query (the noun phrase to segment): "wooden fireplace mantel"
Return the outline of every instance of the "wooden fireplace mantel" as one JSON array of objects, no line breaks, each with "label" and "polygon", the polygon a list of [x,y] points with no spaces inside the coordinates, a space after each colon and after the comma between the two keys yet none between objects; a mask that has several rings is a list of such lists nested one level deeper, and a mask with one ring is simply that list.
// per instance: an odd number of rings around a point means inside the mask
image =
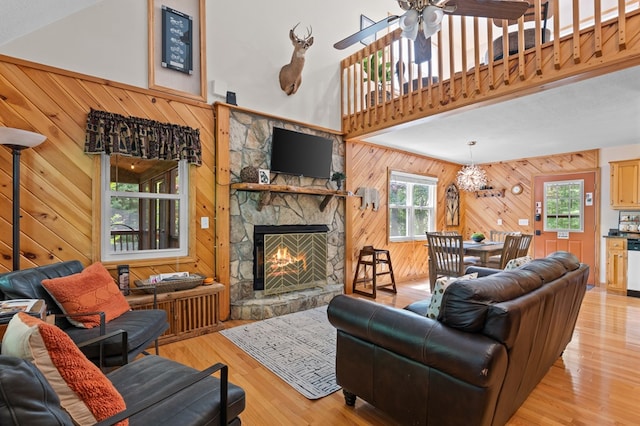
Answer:
[{"label": "wooden fireplace mantel", "polygon": [[324,197],[319,206],[320,211],[323,211],[334,196],[341,197],[346,197],[349,195],[346,191],[326,189],[327,188],[316,188],[302,187],[287,185],[259,184],[257,183],[231,183],[231,189],[246,191],[260,192],[261,194],[257,209],[260,211],[264,206],[270,203],[271,199],[271,193],[287,193],[313,195],[324,196]]}]

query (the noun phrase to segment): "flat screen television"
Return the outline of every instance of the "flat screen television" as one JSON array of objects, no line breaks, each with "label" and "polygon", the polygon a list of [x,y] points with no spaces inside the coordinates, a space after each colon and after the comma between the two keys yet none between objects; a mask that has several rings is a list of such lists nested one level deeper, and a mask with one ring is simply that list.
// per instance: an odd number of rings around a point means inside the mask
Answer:
[{"label": "flat screen television", "polygon": [[318,136],[298,132],[281,128],[274,127],[272,138],[271,166],[270,171],[276,173],[280,173],[300,176],[329,179],[331,174],[332,156],[332,140]]}]

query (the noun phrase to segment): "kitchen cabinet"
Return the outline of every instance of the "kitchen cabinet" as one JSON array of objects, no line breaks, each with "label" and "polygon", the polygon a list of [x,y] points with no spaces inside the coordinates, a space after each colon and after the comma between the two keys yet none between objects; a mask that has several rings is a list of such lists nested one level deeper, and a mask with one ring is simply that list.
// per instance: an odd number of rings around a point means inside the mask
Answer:
[{"label": "kitchen cabinet", "polygon": [[640,159],[631,160],[610,162],[611,172],[611,207],[615,209],[620,208],[640,208]]},{"label": "kitchen cabinet", "polygon": [[610,237],[606,239],[606,288],[608,292],[622,294],[626,295],[627,287],[627,242],[626,238],[612,238]]}]

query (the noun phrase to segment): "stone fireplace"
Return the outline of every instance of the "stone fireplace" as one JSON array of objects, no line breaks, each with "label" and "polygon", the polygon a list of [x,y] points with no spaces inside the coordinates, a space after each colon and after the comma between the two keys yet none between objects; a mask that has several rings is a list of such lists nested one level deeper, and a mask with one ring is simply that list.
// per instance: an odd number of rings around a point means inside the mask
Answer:
[{"label": "stone fireplace", "polygon": [[[263,319],[327,304],[334,296],[343,292],[344,284],[345,200],[341,197],[334,197],[320,208],[324,197],[313,194],[245,191],[232,189],[230,195],[230,298],[232,319]],[[333,152],[332,171],[344,171],[344,144],[339,135],[327,133],[284,121],[245,112],[233,110],[230,119],[230,167],[232,183],[241,182],[240,171],[245,167],[250,166],[261,169],[269,169],[272,131],[274,126],[317,135],[333,140]],[[255,231],[268,230],[276,226],[280,228],[286,240],[288,250],[293,249],[294,253],[288,252],[288,264],[303,267],[306,260],[307,266],[313,265],[312,270],[276,275],[275,291],[265,290],[263,277],[258,285],[254,277],[264,271],[264,260],[254,260],[255,241],[258,246],[264,245],[263,236],[256,237]],[[292,235],[311,233],[303,229],[320,227],[322,231],[312,231],[323,235],[323,242],[303,242],[302,244],[322,244],[323,248],[316,250],[325,255],[310,262],[307,258],[303,259],[291,240],[299,238]],[[329,180],[271,173],[271,184],[302,188],[335,189],[334,183]],[[298,287],[288,287],[289,281],[302,281]],[[281,258],[272,262],[276,266],[283,262]],[[315,273],[310,280],[305,275]]]}]

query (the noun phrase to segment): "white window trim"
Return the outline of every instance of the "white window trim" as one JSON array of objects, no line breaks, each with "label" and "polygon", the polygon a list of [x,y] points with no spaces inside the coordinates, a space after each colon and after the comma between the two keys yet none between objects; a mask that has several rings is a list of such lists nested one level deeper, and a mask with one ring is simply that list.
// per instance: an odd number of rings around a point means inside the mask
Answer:
[{"label": "white window trim", "polygon": [[179,160],[178,165],[178,171],[180,179],[180,194],[135,193],[137,198],[164,199],[179,200],[179,248],[129,251],[115,253],[111,251],[110,225],[111,211],[110,198],[116,196],[131,197],[131,192],[110,190],[110,155],[101,154],[101,187],[102,191],[101,214],[101,260],[107,262],[119,262],[188,256],[189,215],[189,181],[188,164],[186,160]]},{"label": "white window trim", "polygon": [[[387,226],[390,233],[390,229],[389,218],[392,207],[397,208],[401,208],[405,207],[409,211],[407,215],[408,220],[407,229],[412,231],[413,227],[413,206],[393,206],[389,200],[390,188],[391,182],[395,180],[408,183],[415,183],[425,185],[435,185],[433,207],[420,208],[417,210],[432,210],[432,225],[435,227],[437,215],[437,190],[438,178],[434,177],[392,170],[389,172],[388,189],[388,205],[387,214],[388,212]],[[424,235],[408,236],[403,236],[401,237],[388,235],[389,242],[398,242],[421,241],[426,240],[426,231]],[[409,192],[408,197],[412,196]],[[427,231],[433,231],[436,229],[430,230]]]}]

